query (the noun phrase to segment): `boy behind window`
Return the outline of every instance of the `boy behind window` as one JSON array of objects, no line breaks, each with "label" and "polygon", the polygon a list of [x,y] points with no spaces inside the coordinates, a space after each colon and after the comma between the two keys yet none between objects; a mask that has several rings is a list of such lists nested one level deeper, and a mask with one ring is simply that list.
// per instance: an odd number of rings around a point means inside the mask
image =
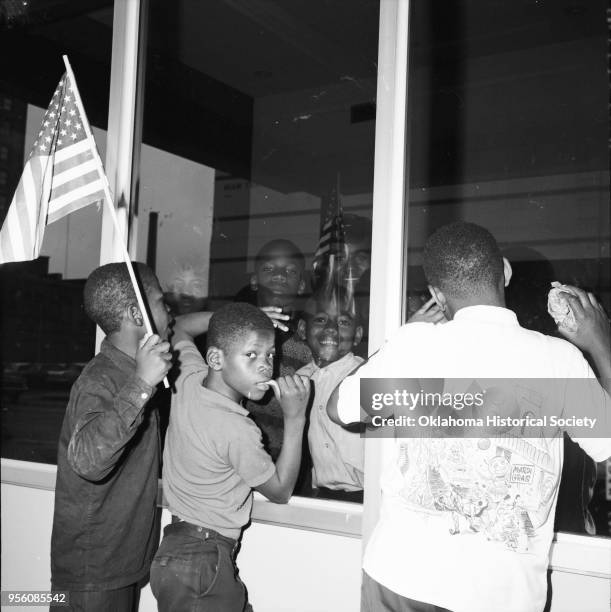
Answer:
[{"label": "boy behind window", "polygon": [[309,448],[313,463],[312,486],[320,496],[351,501],[362,501],[364,450],[363,440],[358,433],[351,432],[331,421],[326,412],[327,401],[334,388],[364,361],[351,352],[360,342],[363,331],[353,301],[342,288],[334,288],[309,300],[298,326],[298,333],[307,343],[313,353],[313,360],[296,372],[311,378],[314,384],[314,399],[310,415],[308,434]]}]

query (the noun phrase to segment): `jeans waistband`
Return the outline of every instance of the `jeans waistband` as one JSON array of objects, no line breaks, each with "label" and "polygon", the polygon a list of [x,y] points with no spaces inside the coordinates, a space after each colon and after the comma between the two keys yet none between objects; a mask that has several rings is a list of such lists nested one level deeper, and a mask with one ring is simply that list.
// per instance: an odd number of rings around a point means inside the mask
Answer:
[{"label": "jeans waistband", "polygon": [[225,536],[210,528],[197,525],[190,523],[172,515],[172,522],[164,528],[164,534],[175,533],[184,533],[196,538],[204,540],[212,540],[229,545],[234,550],[237,548],[238,540]]}]

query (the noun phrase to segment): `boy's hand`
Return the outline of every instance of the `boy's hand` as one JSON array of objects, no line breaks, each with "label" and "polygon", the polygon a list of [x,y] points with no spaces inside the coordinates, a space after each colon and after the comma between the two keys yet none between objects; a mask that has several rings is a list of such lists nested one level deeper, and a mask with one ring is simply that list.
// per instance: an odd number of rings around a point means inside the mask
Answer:
[{"label": "boy's hand", "polygon": [[149,337],[142,340],[135,357],[136,363],[136,374],[147,383],[152,386],[156,386],[167,374],[171,367],[172,354],[169,351],[170,347],[170,343],[166,341],[162,341],[158,335],[153,334]]},{"label": "boy's hand", "polygon": [[286,314],[284,314],[281,307],[271,306],[265,306],[260,308],[271,320],[274,327],[279,329],[282,331],[287,331],[290,329],[285,325],[284,321],[289,320],[290,316]]},{"label": "boy's hand", "polygon": [[574,295],[564,291],[564,296],[569,303],[575,317],[577,328],[574,332],[559,324],[558,330],[564,337],[583,351],[595,355],[603,351],[608,351],[611,344],[611,328],[609,319],[602,306],[593,294],[573,286],[569,286]]},{"label": "boy's hand", "polygon": [[434,298],[431,298],[408,319],[408,323],[420,322],[437,323],[444,323],[448,321],[444,313],[435,302]]},{"label": "boy's hand", "polygon": [[305,417],[305,411],[307,406],[310,390],[310,382],[308,377],[296,374],[280,377],[275,381],[268,382],[272,389],[281,406],[285,420]]}]

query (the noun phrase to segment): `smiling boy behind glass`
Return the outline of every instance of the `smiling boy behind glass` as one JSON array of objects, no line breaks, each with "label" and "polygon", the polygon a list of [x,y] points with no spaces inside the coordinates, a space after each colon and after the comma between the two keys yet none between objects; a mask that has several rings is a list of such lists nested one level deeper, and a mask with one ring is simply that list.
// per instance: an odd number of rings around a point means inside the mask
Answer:
[{"label": "smiling boy behind glass", "polygon": [[332,392],[345,377],[354,371],[363,363],[363,359],[353,354],[354,347],[358,346],[362,336],[363,329],[353,300],[342,287],[334,287],[328,292],[321,292],[308,301],[297,331],[312,350],[313,360],[296,373],[311,377],[314,387],[314,399],[309,419],[308,442],[313,465],[312,472],[312,484],[315,494],[332,499],[362,502],[364,474],[364,440],[358,433],[349,431],[345,428],[331,421],[326,412],[327,403]]}]

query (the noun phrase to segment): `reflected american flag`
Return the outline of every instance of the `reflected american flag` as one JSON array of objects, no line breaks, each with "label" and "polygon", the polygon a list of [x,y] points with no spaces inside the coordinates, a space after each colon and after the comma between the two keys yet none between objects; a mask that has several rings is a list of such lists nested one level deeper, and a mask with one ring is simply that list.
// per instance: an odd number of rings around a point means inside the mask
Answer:
[{"label": "reflected american flag", "polygon": [[343,210],[339,193],[339,188],[335,188],[332,192],[327,208],[324,222],[321,229],[319,241],[314,256],[315,260],[327,255],[344,256],[345,247],[345,232],[343,220]]}]

